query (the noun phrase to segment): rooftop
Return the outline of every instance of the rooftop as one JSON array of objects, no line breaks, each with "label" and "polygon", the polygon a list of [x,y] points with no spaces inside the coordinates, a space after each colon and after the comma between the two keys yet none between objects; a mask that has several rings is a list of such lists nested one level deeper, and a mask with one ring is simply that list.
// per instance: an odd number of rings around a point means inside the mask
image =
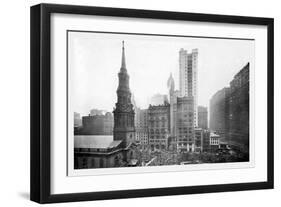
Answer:
[{"label": "rooftop", "polygon": [[122,142],[121,140],[115,141],[113,140],[113,136],[111,135],[75,135],[74,138],[74,148],[86,148],[105,149],[110,149],[116,147]]},{"label": "rooftop", "polygon": [[220,138],[220,135],[217,134],[213,132],[211,132],[210,135],[210,137],[215,137]]}]

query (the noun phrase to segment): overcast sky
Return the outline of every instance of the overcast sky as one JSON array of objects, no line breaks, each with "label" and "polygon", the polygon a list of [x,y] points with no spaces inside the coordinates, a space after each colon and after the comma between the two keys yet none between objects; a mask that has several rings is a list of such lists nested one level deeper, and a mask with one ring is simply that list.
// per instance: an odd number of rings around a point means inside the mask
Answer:
[{"label": "overcast sky", "polygon": [[79,32],[69,32],[69,63],[68,67],[69,71],[69,89],[73,111],[79,112],[82,115],[87,115],[90,109],[95,108],[112,112],[116,102],[117,98],[116,92],[118,84],[118,74],[121,64],[122,40],[125,41],[126,64],[128,73],[130,77],[130,87],[131,91],[134,95],[137,105],[142,108],[146,108],[150,97],[157,93],[168,94],[167,83],[170,73],[173,74],[176,84],[176,89],[179,89],[178,72],[179,74],[179,51],[181,47],[189,51],[198,47],[198,105],[208,106],[210,99],[215,92],[228,85],[236,73],[248,62],[250,62],[250,69],[253,69],[252,64],[254,60],[254,41],[248,40],[237,40],[221,39],[159,36],[116,34],[93,33]]}]

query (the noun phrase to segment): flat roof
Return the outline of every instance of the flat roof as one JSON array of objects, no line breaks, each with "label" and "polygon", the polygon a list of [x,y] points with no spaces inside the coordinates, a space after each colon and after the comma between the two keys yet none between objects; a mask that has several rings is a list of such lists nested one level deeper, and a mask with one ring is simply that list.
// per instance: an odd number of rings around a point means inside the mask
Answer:
[{"label": "flat roof", "polygon": [[219,138],[221,136],[213,132],[211,132],[210,135],[210,137],[218,137]]},{"label": "flat roof", "polygon": [[87,148],[104,149],[113,148],[118,146],[122,141],[120,140],[114,141],[112,135],[75,135],[74,138],[74,148]]}]

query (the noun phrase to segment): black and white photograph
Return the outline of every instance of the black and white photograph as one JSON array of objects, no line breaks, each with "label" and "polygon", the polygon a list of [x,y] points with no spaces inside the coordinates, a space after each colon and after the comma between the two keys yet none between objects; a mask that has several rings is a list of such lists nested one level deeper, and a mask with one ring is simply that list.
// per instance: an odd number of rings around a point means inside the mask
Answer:
[{"label": "black and white photograph", "polygon": [[105,168],[122,168],[127,167],[148,168],[152,166],[199,166],[203,164],[219,164],[223,169],[224,163],[248,163],[254,154],[249,152],[254,140],[250,128],[250,89],[251,84],[250,72],[254,73],[255,39],[190,36],[177,36],[161,34],[140,34],[69,30],[67,34],[68,115],[68,141],[73,143],[73,156],[68,157],[68,162],[72,162],[73,170]]},{"label": "black and white photograph", "polygon": [[[47,203],[132,198],[254,190],[274,188],[274,31],[274,19],[254,16],[236,16],[228,12],[218,14],[210,13],[200,13],[169,11],[159,9],[153,10],[125,8],[55,4],[39,4],[31,7],[30,56],[30,117],[30,200],[40,203]],[[221,205],[236,204],[235,199],[229,203],[228,197]],[[219,205],[217,196],[205,197],[214,199],[215,204]],[[194,197],[194,204],[198,206],[198,197]],[[249,199],[247,195],[242,200]],[[188,203],[193,204],[189,198]]]}]

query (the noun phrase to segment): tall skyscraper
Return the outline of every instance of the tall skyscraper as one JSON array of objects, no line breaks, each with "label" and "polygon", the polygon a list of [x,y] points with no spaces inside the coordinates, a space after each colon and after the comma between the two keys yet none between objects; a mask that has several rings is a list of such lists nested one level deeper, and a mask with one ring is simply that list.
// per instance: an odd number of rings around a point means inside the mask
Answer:
[{"label": "tall skyscraper", "polygon": [[250,67],[248,62],[234,77],[230,83],[230,87],[226,87],[220,90],[213,95],[210,101],[210,129],[220,135],[221,140],[226,140],[232,145],[236,145],[243,148],[243,150],[249,150],[249,67]]},{"label": "tall skyscraper", "polygon": [[171,145],[175,145],[175,146],[178,151],[191,152],[195,152],[194,121],[194,103],[193,96],[188,96],[180,97],[180,91],[175,90],[173,77],[170,74],[167,84],[169,90],[170,108],[170,131]]},{"label": "tall skyscraper", "polygon": [[114,131],[113,129],[114,140],[122,140],[125,147],[129,145],[131,143],[135,141],[135,124],[134,122],[135,114],[133,105],[131,101],[131,94],[129,86],[129,76],[127,72],[125,59],[125,55],[124,40],[122,43],[122,55],[121,68],[119,73],[118,74],[119,79],[119,83],[117,91],[117,101],[116,106],[113,112],[114,114]]},{"label": "tall skyscraper", "polygon": [[183,97],[189,97],[193,96],[194,100],[194,125],[197,126],[198,124],[197,101],[198,103],[198,85],[197,80],[198,80],[197,76],[198,64],[198,49],[193,49],[191,53],[188,53],[186,49],[185,51],[182,47],[179,52],[179,80],[180,96]]},{"label": "tall skyscraper", "polygon": [[240,144],[247,148],[249,147],[249,68],[250,66],[248,62],[234,77],[230,84],[229,108],[230,117],[229,124],[229,138],[232,143]]}]

